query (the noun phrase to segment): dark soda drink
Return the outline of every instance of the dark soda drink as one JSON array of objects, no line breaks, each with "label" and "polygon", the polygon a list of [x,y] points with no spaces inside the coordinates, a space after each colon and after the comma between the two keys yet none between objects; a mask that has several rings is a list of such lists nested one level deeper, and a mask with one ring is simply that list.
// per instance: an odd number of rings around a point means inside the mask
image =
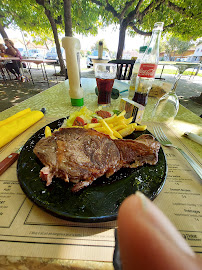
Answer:
[{"label": "dark soda drink", "polygon": [[98,104],[110,104],[111,102],[111,96],[112,88],[114,83],[114,79],[106,79],[96,78],[97,85],[98,89]]},{"label": "dark soda drink", "polygon": [[134,96],[132,100],[144,106],[146,106],[148,97],[148,94],[147,93],[135,92]]}]

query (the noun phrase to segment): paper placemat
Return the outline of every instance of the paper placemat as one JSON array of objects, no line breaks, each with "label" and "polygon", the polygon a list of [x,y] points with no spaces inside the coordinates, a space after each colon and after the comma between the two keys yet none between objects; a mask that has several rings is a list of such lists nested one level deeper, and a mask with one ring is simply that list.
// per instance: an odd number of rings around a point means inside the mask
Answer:
[{"label": "paper placemat", "polygon": [[[62,259],[111,262],[113,257],[114,245],[114,229],[116,226],[116,221],[112,222],[88,224],[71,222],[57,218],[48,214],[39,208],[28,199],[21,189],[17,179],[16,170],[17,161],[5,173],[0,176],[0,231],[1,255],[21,256]],[[202,253],[202,230],[201,226],[202,222],[202,210],[201,187],[196,180],[197,176],[190,166],[176,149],[164,147],[168,165],[168,174],[166,182],[161,192],[154,202],[170,219],[192,247],[195,252]],[[1,159],[2,159],[26,142],[29,137],[42,127],[55,119],[46,117],[32,127],[1,150]],[[163,129],[171,140],[193,157],[197,163],[201,162],[199,158],[185,146],[169,127],[163,125]],[[147,129],[151,130],[152,126],[150,124]]]}]

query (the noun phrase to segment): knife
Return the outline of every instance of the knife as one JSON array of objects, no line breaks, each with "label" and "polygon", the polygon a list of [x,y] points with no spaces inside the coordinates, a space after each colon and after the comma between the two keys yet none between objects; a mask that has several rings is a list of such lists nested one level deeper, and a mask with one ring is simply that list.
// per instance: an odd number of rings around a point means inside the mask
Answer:
[{"label": "knife", "polygon": [[22,146],[14,152],[12,153],[8,156],[2,161],[0,163],[0,175],[4,173],[14,162],[18,159],[20,152],[21,151],[23,146]]},{"label": "knife", "polygon": [[201,145],[202,145],[202,137],[193,133],[189,132],[185,132],[184,135],[186,137],[196,142]]}]

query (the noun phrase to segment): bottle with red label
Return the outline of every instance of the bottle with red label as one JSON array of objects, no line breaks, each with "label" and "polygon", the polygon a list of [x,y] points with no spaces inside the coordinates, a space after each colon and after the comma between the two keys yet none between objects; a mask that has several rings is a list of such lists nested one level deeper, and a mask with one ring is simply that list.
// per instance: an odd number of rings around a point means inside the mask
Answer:
[{"label": "bottle with red label", "polygon": [[144,106],[146,106],[149,92],[152,86],[152,82],[154,79],[159,60],[159,45],[161,34],[163,30],[163,22],[156,22],[154,26],[150,43],[146,50],[141,62],[137,78],[136,87],[134,96],[132,100]]},{"label": "bottle with red label", "polygon": [[136,82],[138,73],[139,73],[139,70],[142,58],[143,57],[145,52],[147,48],[147,46],[144,46],[140,47],[139,51],[139,55],[135,62],[133,69],[132,74],[130,81],[129,94],[128,98],[131,99],[133,98],[135,91]]}]

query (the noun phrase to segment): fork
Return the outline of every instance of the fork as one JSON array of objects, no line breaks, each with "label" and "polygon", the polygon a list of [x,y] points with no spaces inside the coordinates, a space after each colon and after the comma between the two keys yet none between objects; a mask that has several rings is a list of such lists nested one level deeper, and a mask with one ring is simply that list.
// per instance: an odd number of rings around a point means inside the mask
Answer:
[{"label": "fork", "polygon": [[162,127],[155,127],[153,128],[155,136],[159,142],[163,145],[167,147],[173,147],[177,149],[184,157],[192,167],[198,175],[200,178],[199,182],[202,184],[202,168],[193,160],[181,149],[178,147],[172,144],[166,136],[161,128]]}]

